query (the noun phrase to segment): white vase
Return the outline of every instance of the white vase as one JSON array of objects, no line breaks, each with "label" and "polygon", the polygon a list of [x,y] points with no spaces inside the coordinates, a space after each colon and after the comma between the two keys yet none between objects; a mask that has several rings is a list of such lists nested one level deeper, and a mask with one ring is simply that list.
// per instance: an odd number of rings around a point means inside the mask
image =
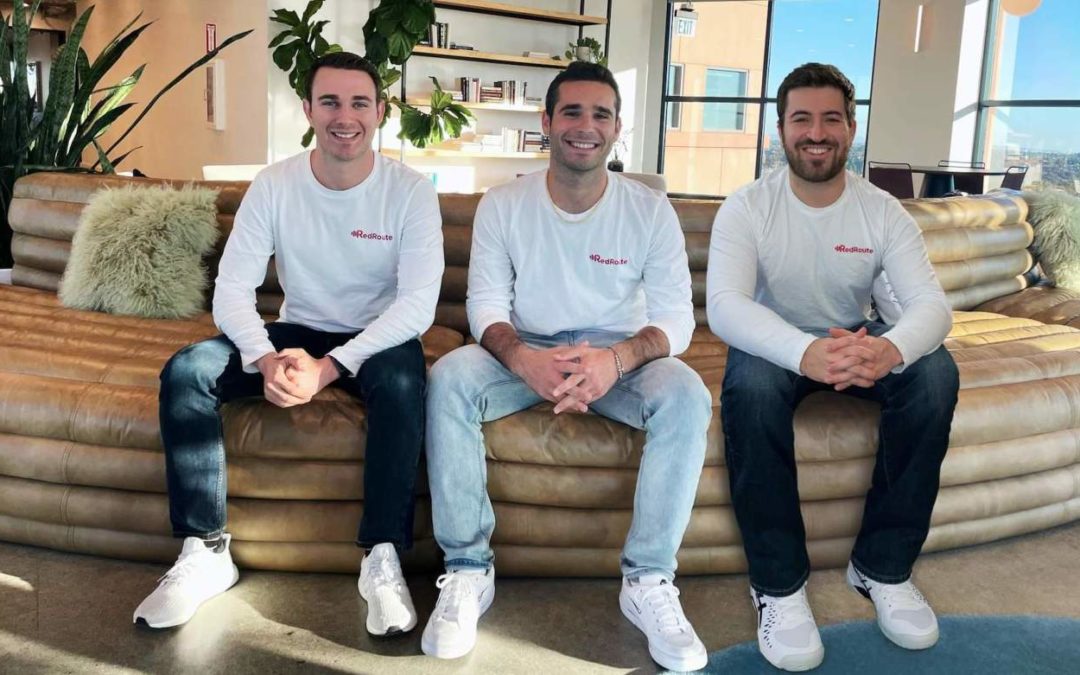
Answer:
[{"label": "white vase", "polygon": [[592,61],[590,48],[587,46],[575,46],[575,55],[577,60],[586,62],[590,62]]}]

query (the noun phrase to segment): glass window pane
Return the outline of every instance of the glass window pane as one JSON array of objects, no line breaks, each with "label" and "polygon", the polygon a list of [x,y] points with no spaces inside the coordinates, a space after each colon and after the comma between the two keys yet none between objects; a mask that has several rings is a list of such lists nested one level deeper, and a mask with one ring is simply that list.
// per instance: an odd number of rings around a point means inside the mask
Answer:
[{"label": "glass window pane", "polygon": [[664,170],[669,192],[718,196],[727,195],[739,187],[754,180],[757,149],[757,134],[760,105],[751,103],[737,104],[743,108],[743,129],[736,131],[705,131],[704,124],[706,106],[718,104],[682,103],[682,127],[678,130],[669,130],[665,133]]},{"label": "glass window pane", "polygon": [[668,63],[684,64],[685,70],[683,76],[683,94],[689,96],[706,96],[706,69],[711,68],[724,68],[748,74],[744,90],[752,96],[760,96],[764,61],[766,21],[769,3],[757,1],[733,1],[729,2],[697,2],[693,7],[697,14],[695,35],[682,37],[673,29]]},{"label": "glass window pane", "polygon": [[[778,114],[775,104],[769,104],[766,114],[762,153],[762,175],[773,169],[785,166],[787,162],[776,125]],[[847,168],[858,175],[863,175],[866,149],[866,134],[869,106],[859,104],[856,108],[856,132],[848,157]]]},{"label": "glass window pane", "polygon": [[[703,126],[705,131],[742,131],[745,126],[745,103],[722,102],[724,103],[705,103]],[[721,97],[746,96],[747,72],[727,69],[708,68],[706,72],[706,95]]]},{"label": "glass window pane", "polygon": [[855,86],[856,97],[865,99],[870,97],[878,8],[878,3],[866,0],[816,0],[810,3],[803,0],[774,0],[770,46],[768,97],[774,98],[781,82],[794,68],[807,62],[816,62],[832,64],[839,68]]},{"label": "glass window pane", "polygon": [[1075,0],[1042,0],[1038,7],[1029,13],[1018,15],[1034,3],[1015,0],[1001,0],[995,3],[991,37],[994,48],[991,70],[987,77],[988,98],[993,100],[1042,99],[1080,99],[1080,42],[1077,38],[1076,27],[1080,26],[1080,3]]},{"label": "glass window pane", "polygon": [[1073,108],[1033,108],[999,107],[986,109],[983,114],[988,115],[985,126],[987,138],[985,160],[988,167],[999,169],[1015,165],[1027,165],[1029,168],[1024,180],[1023,189],[1062,188],[1075,194],[1080,193],[1080,106]]},{"label": "glass window pane", "polygon": [[[668,95],[682,95],[682,80],[683,66],[680,64],[671,64],[668,68]],[[667,116],[667,124],[668,128],[678,129],[681,124],[681,104],[677,102],[668,103]]]}]

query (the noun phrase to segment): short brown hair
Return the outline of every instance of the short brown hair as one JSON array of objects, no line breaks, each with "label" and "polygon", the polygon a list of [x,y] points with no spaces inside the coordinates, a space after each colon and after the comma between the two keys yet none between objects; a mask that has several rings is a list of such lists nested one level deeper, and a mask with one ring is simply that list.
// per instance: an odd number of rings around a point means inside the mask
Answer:
[{"label": "short brown hair", "polygon": [[558,90],[560,85],[565,82],[582,81],[593,81],[608,85],[615,91],[615,116],[619,117],[621,106],[621,97],[617,83],[611,71],[605,66],[591,62],[573,61],[553,79],[547,91],[545,99],[545,110],[549,118],[554,117],[555,107],[558,101]]},{"label": "short brown hair", "polygon": [[382,84],[378,69],[365,58],[354,53],[341,51],[324,54],[315,60],[308,71],[304,86],[304,99],[311,103],[312,87],[317,71],[324,67],[363,72],[369,75],[374,84],[377,100],[382,98]]},{"label": "short brown hair", "polygon": [[780,85],[777,95],[777,106],[779,122],[783,122],[787,106],[787,95],[791,89],[807,87],[819,88],[830,87],[837,89],[842,93],[845,104],[845,113],[849,124],[854,120],[856,111],[855,94],[854,86],[842,72],[833,65],[810,62],[799,66],[786,76]]}]

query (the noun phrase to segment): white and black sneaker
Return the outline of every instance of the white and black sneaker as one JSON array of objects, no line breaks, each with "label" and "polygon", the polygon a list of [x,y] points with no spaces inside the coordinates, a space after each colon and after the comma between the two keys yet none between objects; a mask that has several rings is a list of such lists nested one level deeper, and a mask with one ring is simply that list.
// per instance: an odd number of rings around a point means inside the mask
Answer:
[{"label": "white and black sneaker", "polygon": [[751,589],[751,597],[758,616],[758,642],[761,653],[773,666],[786,671],[806,671],[817,667],[824,660],[824,648],[806,594],[806,583],[798,591],[791,595],[780,597],[770,596]]},{"label": "white and black sneaker", "polygon": [[233,564],[229,550],[231,535],[224,534],[216,544],[208,547],[206,542],[196,537],[188,537],[184,541],[181,553],[173,567],[160,578],[157,588],[134,611],[133,622],[141,621],[152,628],[166,628],[180,625],[188,622],[203,603],[227,590],[237,582],[239,576],[237,567]]},{"label": "white and black sneaker", "polygon": [[619,599],[621,610],[625,617],[647,636],[650,655],[663,668],[676,671],[689,671],[705,668],[708,659],[705,647],[684,615],[679,598],[679,590],[660,574],[648,574],[633,580],[624,577]]},{"label": "white and black sneaker", "polygon": [[911,650],[925,649],[935,645],[940,637],[936,616],[924,597],[910,580],[897,584],[886,584],[869,579],[849,562],[847,573],[847,582],[856,591],[873,602],[876,611],[878,625],[887,638],[899,646]]},{"label": "white and black sneaker", "polygon": [[390,543],[383,543],[375,546],[363,559],[358,584],[359,594],[368,604],[366,627],[368,633],[377,637],[385,637],[411,631],[417,623],[417,616],[400,565],[394,545]]}]

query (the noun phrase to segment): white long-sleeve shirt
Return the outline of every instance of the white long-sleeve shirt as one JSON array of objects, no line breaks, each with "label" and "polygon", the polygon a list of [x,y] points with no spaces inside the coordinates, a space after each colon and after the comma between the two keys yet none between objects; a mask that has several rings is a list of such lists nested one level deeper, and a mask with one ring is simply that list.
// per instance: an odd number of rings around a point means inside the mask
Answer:
[{"label": "white long-sleeve shirt", "polygon": [[244,369],[252,373],[254,360],[275,350],[256,308],[256,288],[263,282],[271,254],[285,298],[278,319],[329,332],[364,332],[328,353],[355,375],[366,358],[421,335],[432,324],[444,267],[440,209],[434,185],[418,173],[376,152],[372,173],[360,184],[346,190],[331,190],[318,182],[311,168],[309,151],[268,166],[255,177],[238,210],[222,256],[213,299],[213,315],[216,325],[239,348]]},{"label": "white long-sleeve shirt", "polygon": [[829,207],[813,208],[800,201],[791,189],[786,166],[733,193],[718,210],[712,230],[707,277],[707,312],[711,330],[732,346],[798,373],[804,352],[816,338],[826,336],[830,327],[851,327],[871,318],[871,296],[875,281],[884,271],[900,308],[900,317],[884,336],[890,340],[904,358],[896,373],[940,346],[952,325],[952,311],[931,267],[919,228],[897,200],[860,177],[847,172],[843,195]]},{"label": "white long-sleeve shirt", "polygon": [[550,336],[563,331],[595,329],[632,335],[646,326],[654,326],[665,333],[673,356],[687,349],[694,327],[690,276],[683,235],[676,215],[665,196],[631,179],[609,172],[607,189],[594,207],[581,214],[567,214],[556,207],[547,192],[546,169],[490,189],[479,203],[474,221],[468,285],[467,312],[473,336],[479,341],[490,325],[508,321],[517,331]]}]

